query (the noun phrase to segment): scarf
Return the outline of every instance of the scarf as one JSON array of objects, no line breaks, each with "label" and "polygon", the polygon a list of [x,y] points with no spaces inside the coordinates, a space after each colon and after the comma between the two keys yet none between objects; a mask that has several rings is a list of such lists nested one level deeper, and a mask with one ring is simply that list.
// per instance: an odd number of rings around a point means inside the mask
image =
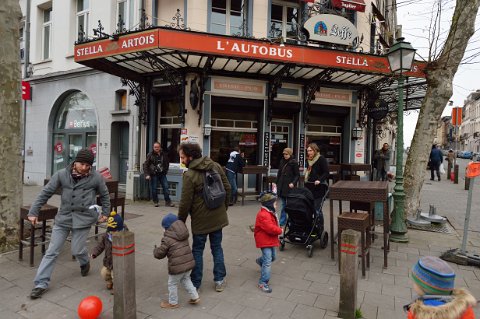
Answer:
[{"label": "scarf", "polygon": [[305,181],[308,181],[309,175],[311,171],[312,167],[316,161],[320,158],[320,154],[319,153],[315,155],[312,160],[307,159],[308,165],[308,167],[305,173]]},{"label": "scarf", "polygon": [[75,170],[75,167],[73,162],[72,165],[71,169],[72,169],[71,175],[74,180],[77,181],[81,179],[89,176],[89,172],[88,172],[85,174],[81,174]]}]

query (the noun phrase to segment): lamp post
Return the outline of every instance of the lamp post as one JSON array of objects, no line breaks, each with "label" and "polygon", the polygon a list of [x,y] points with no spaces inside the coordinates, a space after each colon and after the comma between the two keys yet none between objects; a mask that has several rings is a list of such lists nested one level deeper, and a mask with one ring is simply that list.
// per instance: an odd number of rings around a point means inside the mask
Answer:
[{"label": "lamp post", "polygon": [[393,196],[395,209],[393,214],[392,221],[390,228],[391,233],[390,240],[394,242],[408,242],[406,222],[405,221],[405,214],[404,203],[405,197],[403,171],[403,115],[404,103],[403,99],[404,79],[403,73],[410,71],[414,58],[416,50],[411,46],[409,42],[405,42],[401,36],[397,41],[390,49],[387,56],[391,71],[397,78],[398,84],[398,98],[397,121],[396,163],[396,174],[394,192]]}]

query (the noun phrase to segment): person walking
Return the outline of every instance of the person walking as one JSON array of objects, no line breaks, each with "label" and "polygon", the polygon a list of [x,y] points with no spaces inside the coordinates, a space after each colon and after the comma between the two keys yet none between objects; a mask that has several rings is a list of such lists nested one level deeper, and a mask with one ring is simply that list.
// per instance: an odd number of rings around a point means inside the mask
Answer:
[{"label": "person walking", "polygon": [[230,157],[225,166],[226,175],[231,187],[231,191],[230,206],[234,205],[236,203],[238,190],[237,183],[237,173],[245,166],[244,157],[244,153],[237,147],[230,153]]},{"label": "person walking", "polygon": [[144,175],[145,173],[145,179],[150,182],[150,189],[151,197],[155,207],[159,207],[159,202],[157,190],[158,188],[158,183],[160,182],[163,192],[166,207],[174,207],[174,205],[171,201],[169,193],[169,187],[167,177],[169,166],[169,160],[166,152],[162,152],[161,145],[158,141],[153,144],[153,149],[151,153],[148,154],[146,160],[143,165]]},{"label": "person walking", "polygon": [[455,155],[452,149],[450,149],[447,154],[447,161],[448,163],[447,168],[447,179],[450,179],[451,173],[452,170],[454,165],[455,159]]},{"label": "person walking", "polygon": [[[34,287],[30,295],[31,300],[40,298],[48,288],[51,276],[55,266],[56,260],[62,249],[67,237],[71,232],[71,253],[79,261],[81,276],[87,276],[90,269],[89,255],[86,242],[91,226],[97,222],[106,222],[110,209],[110,199],[108,190],[103,177],[96,171],[90,171],[94,160],[93,154],[89,150],[83,149],[78,152],[74,161],[69,167],[59,170],[44,187],[32,205],[28,214],[28,220],[35,225],[37,222],[40,209],[57,190],[61,187],[61,203],[52,230],[50,242],[46,253],[43,257],[36,274],[34,281]],[[97,193],[99,194],[102,207],[101,215],[95,210]]]},{"label": "person walking", "polygon": [[283,158],[280,162],[279,168],[277,174],[277,194],[280,199],[281,206],[280,209],[280,221],[279,221],[281,228],[285,225],[287,217],[285,210],[286,198],[290,190],[296,186],[298,182],[299,178],[299,167],[298,163],[293,156],[293,150],[290,148],[285,148],[283,151]]},{"label": "person walking", "polygon": [[440,180],[441,182],[440,168],[440,164],[441,164],[443,160],[443,156],[441,150],[436,147],[435,143],[432,147],[431,152],[429,158],[430,164],[431,178],[430,180],[434,181],[434,172],[436,172],[437,177],[439,182]]},{"label": "person walking", "polygon": [[326,158],[320,154],[320,149],[316,143],[310,143],[307,147],[307,167],[305,173],[305,187],[311,191],[314,197],[315,202],[315,209],[317,212],[321,210],[321,206],[324,194],[320,185],[321,184],[328,185],[328,181],[329,173],[328,164]]},{"label": "person walking", "polygon": [[[224,227],[228,225],[228,220],[227,211],[231,194],[231,188],[229,183],[221,166],[208,157],[202,155],[202,151],[199,145],[195,143],[182,143],[179,147],[179,154],[181,163],[189,169],[183,174],[183,184],[181,198],[179,205],[178,218],[185,223],[189,215],[191,219],[191,228],[193,240],[192,247],[192,251],[195,261],[195,266],[192,271],[191,276],[192,283],[198,290],[201,285],[203,274],[203,253],[208,236],[211,250],[213,257],[213,272],[215,288],[217,292],[223,291],[226,283],[225,279],[226,273],[222,243],[222,231]],[[202,195],[205,173],[207,170],[214,170],[220,174],[222,182],[226,192],[225,204],[213,209],[209,209],[206,205]]]},{"label": "person walking", "polygon": [[191,281],[190,274],[195,264],[188,240],[189,235],[188,230],[184,222],[179,220],[176,215],[169,213],[162,220],[162,226],[165,230],[164,236],[159,247],[155,246],[154,251],[154,257],[158,259],[168,258],[168,284],[169,296],[168,301],[161,301],[160,307],[170,309],[179,307],[178,300],[178,282],[182,284],[190,296],[189,304],[198,304],[200,300],[198,293]]},{"label": "person walking", "polygon": [[382,148],[381,149],[376,151],[374,157],[375,166],[376,170],[376,176],[375,180],[380,181],[386,181],[387,179],[387,173],[389,169],[390,165],[390,159],[391,153],[389,149],[389,145],[388,143],[384,143]]}]

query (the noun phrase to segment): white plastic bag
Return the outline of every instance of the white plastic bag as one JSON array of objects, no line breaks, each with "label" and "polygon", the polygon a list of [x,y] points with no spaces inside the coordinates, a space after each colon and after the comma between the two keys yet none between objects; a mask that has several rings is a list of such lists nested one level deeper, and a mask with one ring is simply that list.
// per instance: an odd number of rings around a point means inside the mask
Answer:
[{"label": "white plastic bag", "polygon": [[440,164],[440,168],[439,169],[441,174],[445,174],[446,173],[443,162]]}]

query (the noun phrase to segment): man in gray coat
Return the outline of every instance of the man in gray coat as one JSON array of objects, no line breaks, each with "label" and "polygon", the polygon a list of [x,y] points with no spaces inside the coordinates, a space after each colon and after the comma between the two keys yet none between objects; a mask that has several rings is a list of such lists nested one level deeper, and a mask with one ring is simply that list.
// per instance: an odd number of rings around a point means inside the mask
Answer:
[{"label": "man in gray coat", "polygon": [[376,151],[375,154],[374,159],[375,163],[374,167],[376,168],[376,176],[375,180],[380,181],[386,181],[387,179],[387,173],[389,169],[390,163],[390,154],[389,145],[388,143],[384,143],[382,149]]},{"label": "man in gray coat", "polygon": [[[80,264],[81,276],[87,276],[90,266],[86,240],[92,225],[97,222],[106,222],[110,209],[110,202],[109,193],[103,178],[97,171],[90,171],[94,160],[93,154],[88,150],[79,150],[72,165],[55,173],[49,182],[43,189],[33,204],[28,214],[28,218],[31,223],[36,224],[38,219],[39,210],[55,192],[58,188],[62,188],[61,204],[56,216],[48,249],[39,266],[34,282],[35,286],[31,292],[30,296],[33,300],[39,298],[47,290],[56,260],[62,249],[67,237],[71,233],[71,251]],[[91,206],[96,204],[96,194],[100,195],[102,206],[102,213],[100,214]]]}]

